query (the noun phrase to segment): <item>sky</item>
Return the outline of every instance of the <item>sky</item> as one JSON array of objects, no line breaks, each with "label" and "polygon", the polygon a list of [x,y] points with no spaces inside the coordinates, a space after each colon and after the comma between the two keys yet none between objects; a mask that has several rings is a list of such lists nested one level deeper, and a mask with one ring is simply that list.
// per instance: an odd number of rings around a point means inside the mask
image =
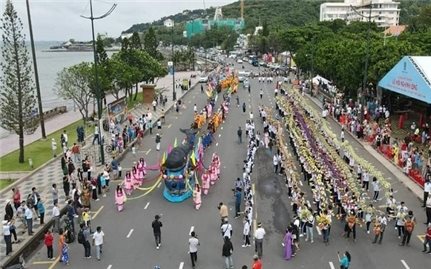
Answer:
[{"label": "sky", "polygon": [[[95,17],[100,16],[110,9],[115,2],[117,6],[113,13],[107,17],[100,20],[95,20],[95,29],[97,33],[107,33],[109,36],[116,37],[120,36],[121,32],[127,29],[134,24],[153,21],[169,15],[173,15],[187,9],[191,10],[204,8],[204,1],[206,8],[220,6],[236,1],[233,0],[125,0],[93,0],[93,11]],[[33,30],[34,39],[37,41],[65,41],[72,38],[76,40],[91,40],[91,25],[90,21],[80,17],[80,15],[89,16],[90,12],[89,0],[29,0]],[[24,32],[28,38],[28,24],[25,0],[12,0],[13,3],[24,26]],[[1,14],[3,14],[6,0],[0,0],[0,8]]]}]

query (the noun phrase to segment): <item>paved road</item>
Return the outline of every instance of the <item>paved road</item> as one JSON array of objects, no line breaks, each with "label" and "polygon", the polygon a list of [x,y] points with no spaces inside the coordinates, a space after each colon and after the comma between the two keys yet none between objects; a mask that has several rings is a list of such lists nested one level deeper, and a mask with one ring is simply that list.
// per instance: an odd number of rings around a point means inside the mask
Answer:
[{"label": "paved road", "polygon": [[[56,183],[59,190],[59,206],[61,207],[65,205],[65,199],[62,187],[62,172],[59,158],[53,160],[24,180],[18,181],[14,187],[18,187],[21,193],[21,198],[24,200],[31,191],[31,187],[36,187],[46,208],[45,221],[51,218],[52,207],[51,184]],[[84,156],[88,154],[93,165],[98,162],[99,156],[99,145],[91,145],[92,138],[87,139],[87,146],[84,147],[81,152],[81,156]],[[25,231],[24,227],[19,220],[16,224],[18,236],[20,243],[13,245],[13,249],[16,250],[22,247],[29,238],[27,234],[21,232]],[[1,190],[0,207],[4,210],[7,200],[12,200],[12,193],[9,186],[8,188]],[[0,239],[0,265],[7,259],[5,255],[6,250],[3,238],[2,236]],[[170,81],[165,78],[158,81],[158,87],[172,89],[172,76]],[[147,111],[148,105],[146,106],[142,105],[131,111],[137,118]],[[155,119],[159,118],[162,113],[160,106],[156,112],[152,112]],[[166,105],[165,110],[175,103],[171,100],[171,95],[168,95],[168,101]],[[188,78],[190,73],[182,72],[178,74],[178,78]],[[113,157],[105,152],[105,162],[110,163]],[[34,231],[37,232],[41,226],[37,223],[34,223]],[[181,98],[186,92],[177,91],[177,97]],[[192,83],[195,84],[197,80],[193,80]],[[104,137],[109,137],[106,133]]]},{"label": "paved road", "polygon": [[[202,197],[203,203],[199,211],[194,210],[191,199],[180,204],[169,203],[162,196],[163,185],[147,195],[143,192],[134,194],[137,199],[129,199],[123,212],[117,213],[112,195],[98,204],[104,207],[93,222],[93,226],[102,225],[106,235],[106,242],[102,261],[83,259],[83,247],[76,244],[71,245],[71,268],[82,268],[89,266],[96,268],[140,268],[151,269],[158,264],[162,269],[181,268],[191,268],[187,241],[190,230],[194,228],[201,242],[198,254],[198,268],[223,268],[223,260],[221,256],[222,240],[219,229],[219,220],[217,206],[220,201],[227,202],[231,211],[233,206],[232,188],[234,179],[241,175],[242,164],[246,151],[245,144],[239,145],[236,141],[236,128],[243,126],[249,111],[245,114],[233,104],[226,121],[216,133],[216,140],[206,153],[206,164],[214,151],[220,153],[222,165],[221,180],[211,189],[208,197]],[[316,239],[314,244],[302,242],[301,251],[293,260],[287,262],[282,259],[282,246],[283,230],[291,220],[290,202],[287,197],[283,180],[272,173],[272,156],[266,149],[259,149],[256,158],[256,165],[252,177],[256,190],[257,221],[262,221],[268,233],[265,239],[263,260],[265,268],[338,268],[336,251],[349,250],[353,256],[352,268],[428,268],[430,256],[421,254],[421,243],[415,236],[423,227],[423,211],[414,195],[408,191],[380,163],[375,163],[390,179],[397,191],[396,198],[405,201],[408,207],[415,210],[419,223],[410,247],[398,247],[399,242],[391,225],[387,228],[383,245],[371,245],[371,236],[366,234],[363,229],[358,229],[358,240],[355,244],[341,238],[342,227],[341,223],[333,224],[331,245],[325,247],[320,237],[315,233]],[[163,128],[162,149],[173,143],[175,138],[182,139],[183,135],[177,130],[189,125],[192,119],[194,102],[200,107],[205,103],[205,97],[199,90],[195,90],[184,98],[187,108],[178,115],[172,111],[166,118],[166,124]],[[259,84],[256,79],[251,81],[252,95],[240,87],[239,94],[240,100],[248,103],[257,119],[257,107],[260,103],[273,106],[273,84]],[[241,248],[242,240],[242,223],[240,219],[230,218],[234,228],[233,239],[235,268],[239,268],[242,264],[250,265],[253,252],[252,248]],[[121,166],[131,167],[133,161],[142,156],[146,158],[148,164],[154,164],[161,158],[155,151],[154,137],[147,136],[135,157],[130,152]],[[161,214],[164,226],[162,230],[162,248],[156,251],[152,234],[151,223],[155,214]],[[43,262],[46,258],[44,249],[33,260]],[[372,156],[358,146],[355,146],[366,159],[372,160]],[[261,86],[265,93],[263,100],[258,99]],[[47,265],[58,269],[63,266],[55,263]],[[32,268],[46,268],[46,265],[32,265]],[[256,120],[258,129],[261,128],[260,120]],[[154,181],[146,183],[146,187],[151,186]],[[148,178],[156,176],[152,172]]]}]

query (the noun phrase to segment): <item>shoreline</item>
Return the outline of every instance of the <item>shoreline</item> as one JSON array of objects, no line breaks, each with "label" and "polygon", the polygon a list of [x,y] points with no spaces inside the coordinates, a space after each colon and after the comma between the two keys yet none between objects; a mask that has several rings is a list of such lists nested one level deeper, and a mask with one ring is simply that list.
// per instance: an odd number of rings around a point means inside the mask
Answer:
[{"label": "shoreline", "polygon": [[[47,134],[50,134],[63,128],[81,119],[82,117],[80,113],[72,109],[67,112],[59,115],[50,119],[45,122],[45,126]],[[0,138],[0,158],[14,151],[19,149],[18,141],[19,142],[18,136],[14,133],[12,133]],[[160,78],[157,82],[156,88],[164,88],[169,89],[168,92],[172,89],[172,75],[167,75],[167,76]],[[24,146],[41,139],[41,131],[39,126],[37,130],[33,134],[24,136]],[[189,78],[191,74],[197,73],[189,71],[187,72],[176,72],[176,81],[184,78]],[[106,95],[108,104],[116,99],[111,95]],[[94,107],[90,104],[89,110],[92,111]],[[169,99],[171,98],[171,94],[167,93]]]}]

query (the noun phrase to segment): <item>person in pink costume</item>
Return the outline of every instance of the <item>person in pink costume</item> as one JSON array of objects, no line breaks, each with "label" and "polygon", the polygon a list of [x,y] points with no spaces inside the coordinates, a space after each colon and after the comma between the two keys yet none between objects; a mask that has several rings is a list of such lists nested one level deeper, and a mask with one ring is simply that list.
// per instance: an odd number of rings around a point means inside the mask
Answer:
[{"label": "person in pink costume", "polygon": [[212,114],[212,107],[209,103],[207,106],[207,112],[208,110],[207,117],[210,118]]},{"label": "person in pink costume", "polygon": [[138,168],[137,170],[136,166],[133,166],[131,174],[132,174],[133,183],[134,189],[137,189],[141,184]]},{"label": "person in pink costume", "polygon": [[115,194],[115,204],[117,205],[117,209],[120,213],[123,210],[124,206],[125,195],[123,191],[123,190],[120,185],[117,185],[117,188]]},{"label": "person in pink costume", "polygon": [[216,171],[217,179],[217,181],[220,177],[220,167],[221,165],[219,156],[215,153],[213,153],[212,157],[212,161]]},{"label": "person in pink costume", "polygon": [[145,177],[147,173],[146,170],[146,163],[144,159],[145,158],[140,158],[138,165],[139,172],[140,171],[142,172],[144,177]]},{"label": "person in pink costume", "polygon": [[132,176],[130,172],[131,171],[128,171],[125,176],[124,181],[124,187],[126,195],[131,195],[134,187],[134,184]]},{"label": "person in pink costume", "polygon": [[195,207],[196,210],[199,210],[201,205],[201,189],[198,183],[196,183],[193,192],[193,200]]},{"label": "person in pink costume", "polygon": [[210,184],[213,185],[216,183],[217,179],[216,167],[215,167],[214,163],[211,163],[209,170],[210,176]]},{"label": "person in pink costume", "polygon": [[204,195],[207,195],[209,190],[210,184],[210,177],[208,173],[209,172],[204,172],[202,176],[202,188]]},{"label": "person in pink costume", "polygon": [[139,167],[140,163],[139,163],[135,165],[137,172],[137,178],[139,182],[139,186],[141,186],[143,184],[144,180],[144,174],[143,169],[142,171]]}]

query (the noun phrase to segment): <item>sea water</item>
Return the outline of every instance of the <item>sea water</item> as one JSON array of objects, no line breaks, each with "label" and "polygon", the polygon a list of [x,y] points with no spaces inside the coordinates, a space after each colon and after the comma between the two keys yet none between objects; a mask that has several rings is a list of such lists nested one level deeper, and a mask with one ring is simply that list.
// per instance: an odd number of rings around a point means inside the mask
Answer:
[{"label": "sea water", "polygon": [[[35,43],[35,46],[40,87],[43,106],[43,110],[45,111],[58,106],[67,106],[68,110],[73,109],[73,102],[69,100],[65,100],[59,97],[56,93],[55,85],[58,73],[65,68],[83,62],[94,62],[94,56],[92,51],[73,52],[61,51],[48,51],[50,46],[59,45],[63,42],[53,41],[40,41]],[[10,133],[0,127],[0,137],[4,137]],[[28,43],[28,49],[30,60],[32,60],[31,49],[30,45]],[[31,61],[32,69],[33,71],[33,62]],[[113,53],[108,52],[108,56]],[[34,73],[32,77],[34,82]]]}]

